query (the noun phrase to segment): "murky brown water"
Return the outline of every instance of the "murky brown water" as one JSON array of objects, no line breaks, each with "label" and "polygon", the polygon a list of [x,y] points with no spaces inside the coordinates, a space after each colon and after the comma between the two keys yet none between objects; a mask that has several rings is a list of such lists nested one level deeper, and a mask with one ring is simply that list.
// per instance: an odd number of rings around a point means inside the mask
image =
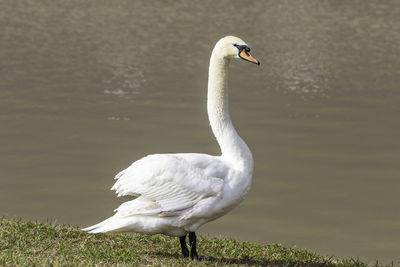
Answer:
[{"label": "murky brown water", "polygon": [[158,152],[189,152],[220,153],[209,128],[205,107],[208,60],[214,43],[224,35],[236,35],[248,42],[255,56],[262,62],[260,67],[238,61],[232,64],[230,79],[231,113],[237,129],[253,151],[255,162],[255,173],[252,191],[244,203],[230,214],[203,227],[201,233],[267,243],[277,242],[340,257],[358,257],[370,261],[377,259],[385,262],[400,260],[400,140],[400,3],[395,1],[201,1],[197,3],[184,1],[32,1],[2,0],[0,6],[0,214],[87,226],[108,217],[120,202],[110,190],[115,174],[143,155]]}]

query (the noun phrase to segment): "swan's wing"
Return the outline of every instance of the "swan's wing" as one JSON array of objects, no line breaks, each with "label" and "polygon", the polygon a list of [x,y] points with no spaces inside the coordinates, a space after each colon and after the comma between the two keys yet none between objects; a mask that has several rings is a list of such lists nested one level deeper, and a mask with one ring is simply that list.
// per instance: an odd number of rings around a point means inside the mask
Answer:
[{"label": "swan's wing", "polygon": [[217,177],[224,179],[229,173],[229,168],[226,163],[221,160],[219,156],[214,156],[206,154],[196,153],[180,153],[176,154],[173,154],[179,157],[183,158],[190,164],[194,166],[203,170],[206,176]]},{"label": "swan's wing", "polygon": [[178,211],[184,210],[193,206],[202,199],[220,195],[222,191],[223,183],[223,179],[217,177],[209,176],[203,169],[191,164],[183,157],[176,154],[155,154],[143,158],[135,162],[129,167],[115,176],[117,181],[112,188],[120,196],[124,196],[128,195],[139,196],[137,199],[124,203],[117,209],[117,213],[128,215],[140,214],[169,216],[174,214]]}]

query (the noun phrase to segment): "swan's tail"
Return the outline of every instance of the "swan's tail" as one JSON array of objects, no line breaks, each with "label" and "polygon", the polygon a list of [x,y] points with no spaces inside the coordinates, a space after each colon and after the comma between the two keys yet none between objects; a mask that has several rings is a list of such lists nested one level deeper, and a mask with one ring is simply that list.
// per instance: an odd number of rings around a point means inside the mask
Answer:
[{"label": "swan's tail", "polygon": [[115,232],[122,232],[129,231],[130,225],[131,227],[132,220],[131,218],[123,217],[119,217],[113,216],[99,223],[89,227],[81,229],[84,231],[86,231],[90,233],[98,233]]}]

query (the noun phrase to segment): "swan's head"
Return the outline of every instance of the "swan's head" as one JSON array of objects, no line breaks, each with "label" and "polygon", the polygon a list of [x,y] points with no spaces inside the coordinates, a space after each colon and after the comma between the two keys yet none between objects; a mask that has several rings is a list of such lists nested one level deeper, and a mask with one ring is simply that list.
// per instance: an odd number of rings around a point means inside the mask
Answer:
[{"label": "swan's head", "polygon": [[253,63],[260,65],[260,62],[256,59],[250,55],[250,49],[248,45],[241,39],[237,37],[231,36],[226,36],[218,41],[216,45],[215,44],[214,53],[218,53],[218,56],[228,59],[236,58],[240,58]]}]

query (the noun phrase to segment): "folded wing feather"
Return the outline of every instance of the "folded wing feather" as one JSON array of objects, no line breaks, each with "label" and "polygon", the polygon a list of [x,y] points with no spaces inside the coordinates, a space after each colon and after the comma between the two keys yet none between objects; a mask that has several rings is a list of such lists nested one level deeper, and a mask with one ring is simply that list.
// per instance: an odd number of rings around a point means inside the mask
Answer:
[{"label": "folded wing feather", "polygon": [[124,203],[116,209],[117,213],[122,216],[127,216],[140,214],[145,215],[152,215],[169,216],[173,215],[177,212],[192,207],[200,200],[208,197],[221,195],[223,184],[223,179],[216,177],[207,176],[203,170],[187,162],[184,157],[171,154],[154,154],[143,158],[135,162],[129,167],[121,172],[116,177],[117,181],[111,189],[116,191],[119,197],[129,195],[138,196],[138,198]]}]

